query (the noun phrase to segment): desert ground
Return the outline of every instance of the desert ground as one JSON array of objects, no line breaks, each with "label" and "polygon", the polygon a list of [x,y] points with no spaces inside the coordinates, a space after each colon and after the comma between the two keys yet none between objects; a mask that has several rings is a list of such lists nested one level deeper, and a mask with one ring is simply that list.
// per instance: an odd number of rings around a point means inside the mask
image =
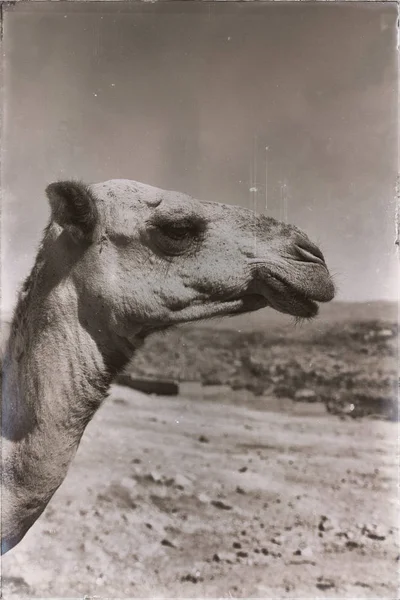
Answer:
[{"label": "desert ground", "polygon": [[[378,317],[360,320],[359,315],[339,327],[325,322],[310,335],[303,329],[294,333],[290,345],[277,334],[267,333],[268,345],[258,338],[248,338],[243,351],[237,341],[232,357],[225,348],[214,350],[231,369],[215,371],[215,357],[210,350],[207,369],[201,358],[183,364],[177,344],[167,359],[162,352],[165,337],[152,342],[136,362],[136,371],[143,373],[144,365],[153,372],[168,359],[171,365],[180,364],[181,372],[196,377],[196,363],[201,377],[196,386],[187,384],[175,398],[149,395],[114,384],[110,395],[87,428],[69,474],[43,514],[20,544],[2,558],[2,590],[5,600],[25,598],[177,598],[182,597],[255,598],[397,598],[399,557],[398,494],[398,422],[385,410],[379,416],[347,409],[347,399],[357,395],[359,404],[371,401],[365,390],[371,389],[375,403],[390,393],[397,375],[394,326]],[[186,357],[195,341],[201,344],[210,333],[182,332]],[[329,390],[343,410],[334,415],[326,398]],[[339,388],[346,398],[345,405],[334,395]],[[297,398],[292,388],[309,390]],[[215,327],[212,334],[222,339],[225,334]],[[207,377],[212,385],[201,387]]]},{"label": "desert ground", "polygon": [[335,416],[303,407],[297,412],[258,411],[208,400],[202,404],[180,398],[152,397],[115,385],[110,397],[89,426],[67,480],[63,484],[41,518],[28,533],[22,543],[2,559],[3,598],[122,598],[137,597],[160,598],[177,597],[344,598],[396,598],[399,561],[396,483],[396,426],[395,422],[342,420]]}]

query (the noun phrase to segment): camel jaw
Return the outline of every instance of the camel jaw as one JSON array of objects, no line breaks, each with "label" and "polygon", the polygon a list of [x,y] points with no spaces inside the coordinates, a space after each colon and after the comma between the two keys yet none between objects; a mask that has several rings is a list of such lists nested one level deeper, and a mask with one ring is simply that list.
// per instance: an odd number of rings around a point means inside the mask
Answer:
[{"label": "camel jaw", "polygon": [[299,318],[310,319],[318,315],[319,309],[319,303],[331,300],[334,294],[333,283],[322,298],[320,294],[315,299],[312,294],[306,294],[291,283],[287,283],[280,280],[269,277],[267,281],[257,281],[246,291],[238,295],[223,299],[205,302],[188,306],[169,315],[168,321],[165,325],[166,328],[179,324],[232,316],[253,312],[268,307],[283,313]]}]

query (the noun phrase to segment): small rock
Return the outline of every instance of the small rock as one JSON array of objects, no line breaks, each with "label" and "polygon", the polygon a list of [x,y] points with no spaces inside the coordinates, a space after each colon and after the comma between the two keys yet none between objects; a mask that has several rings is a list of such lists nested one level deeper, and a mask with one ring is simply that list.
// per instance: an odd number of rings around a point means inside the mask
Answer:
[{"label": "small rock", "polygon": [[127,405],[128,403],[125,399],[121,398],[116,398],[112,401],[116,404],[123,405]]},{"label": "small rock", "polygon": [[198,493],[197,499],[202,503],[209,503],[211,498],[204,493],[200,493],[199,495]]},{"label": "small rock", "polygon": [[148,476],[150,480],[156,483],[160,483],[162,481],[162,477],[159,473],[152,471],[154,472],[149,473],[149,475]]},{"label": "small rock", "polygon": [[212,560],[215,562],[220,562],[221,560],[221,559],[218,553],[215,553],[213,556]]},{"label": "small rock", "polygon": [[246,494],[246,492],[242,487],[238,486],[236,488],[236,493],[242,494],[242,495]]},{"label": "small rock", "polygon": [[380,330],[375,333],[376,337],[383,339],[394,337],[395,334],[392,330],[388,329],[383,329],[381,330]]},{"label": "small rock", "polygon": [[334,588],[335,584],[333,580],[331,579],[326,579],[322,577],[318,577],[318,581],[316,585],[317,588],[323,591]]},{"label": "small rock", "polygon": [[161,541],[161,543],[162,545],[174,548],[176,547],[171,541],[165,538]]},{"label": "small rock", "polygon": [[212,500],[211,503],[214,507],[224,510],[231,510],[233,507],[227,504],[226,504],[220,500]]},{"label": "small rock", "polygon": [[282,545],[285,540],[285,538],[282,534],[276,536],[271,539],[271,542],[278,545]]},{"label": "small rock", "polygon": [[305,548],[298,548],[294,553],[294,555],[299,556],[301,556],[305,558],[311,558],[313,555],[313,551],[311,547],[307,546],[303,547]]},{"label": "small rock", "polygon": [[337,526],[335,522],[328,517],[324,515],[322,515],[318,526],[319,531],[324,532],[330,531],[337,528]]},{"label": "small rock", "polygon": [[[355,409],[356,408],[354,403],[346,402],[341,408],[341,410],[342,414],[346,414],[349,415],[353,413]],[[345,479],[341,481],[343,482],[341,483],[346,483],[346,479]]]},{"label": "small rock", "polygon": [[209,439],[205,436],[204,435],[200,435],[198,439],[199,442],[204,443],[209,443]]},{"label": "small rock", "polygon": [[358,586],[364,588],[371,588],[371,585],[368,584],[364,582],[358,581],[357,581],[353,584],[356,586]]},{"label": "small rock", "polygon": [[198,574],[192,575],[194,574],[188,574],[186,575],[181,577],[180,581],[183,582],[184,582],[199,583],[197,582],[204,580],[199,576],[196,575]]},{"label": "small rock", "polygon": [[262,554],[267,555],[271,554],[270,553],[268,549],[264,547],[261,550]]},{"label": "small rock", "polygon": [[242,548],[241,547],[241,544],[238,542],[233,542],[233,548],[238,549]]},{"label": "small rock", "polygon": [[223,552],[218,554],[220,560],[229,564],[234,564],[236,557],[234,553],[232,552]]},{"label": "small rock", "polygon": [[[131,490],[125,485],[118,483],[111,483],[106,489],[105,493],[98,493],[98,500],[102,502],[109,503],[113,503],[120,508],[125,509],[133,509],[138,508],[131,495]],[[126,477],[125,481],[128,485],[132,484],[131,488],[133,486],[137,483],[132,480],[127,478]]]},{"label": "small rock", "polygon": [[248,467],[244,466],[242,467],[238,470],[238,472],[243,473],[247,471],[248,469]]},{"label": "small rock", "polygon": [[364,525],[361,531],[362,534],[373,540],[383,541],[386,537],[386,533],[384,531],[382,527],[374,524],[373,525],[367,524],[368,525]]},{"label": "small rock", "polygon": [[186,477],[181,474],[177,474],[174,479],[174,483],[177,488],[182,490],[190,486],[192,482]]},{"label": "small rock", "polygon": [[246,558],[248,557],[248,553],[244,551],[240,550],[242,551],[238,551],[236,554],[238,558]]}]

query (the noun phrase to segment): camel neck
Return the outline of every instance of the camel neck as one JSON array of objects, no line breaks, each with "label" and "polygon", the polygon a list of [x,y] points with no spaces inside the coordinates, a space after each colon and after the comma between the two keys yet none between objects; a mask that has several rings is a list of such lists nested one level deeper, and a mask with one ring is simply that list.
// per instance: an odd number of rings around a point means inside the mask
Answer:
[{"label": "camel neck", "polygon": [[21,307],[17,308],[3,365],[2,434],[2,482],[3,486],[2,543],[4,548],[12,547],[25,533],[43,510],[52,496],[64,479],[86,427],[104,398],[112,377],[98,344],[76,318],[76,307],[54,302],[54,298],[43,302],[38,310],[36,301],[32,303],[29,321],[21,317]]},{"label": "camel neck", "polygon": [[46,430],[47,436],[52,425],[65,432],[69,431],[72,437],[79,439],[86,425],[103,399],[111,379],[104,362],[103,356],[90,336],[79,324],[61,315],[60,318],[51,317],[47,320],[40,317],[32,323],[14,323],[3,365],[3,389],[4,397],[3,420],[3,434],[7,439],[16,442],[34,434],[36,430],[41,431]]}]

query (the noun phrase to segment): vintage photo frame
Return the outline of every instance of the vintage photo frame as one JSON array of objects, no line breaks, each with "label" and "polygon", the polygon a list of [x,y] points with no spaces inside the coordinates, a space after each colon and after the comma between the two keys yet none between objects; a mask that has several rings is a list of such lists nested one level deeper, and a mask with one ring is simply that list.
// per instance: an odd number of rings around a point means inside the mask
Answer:
[{"label": "vintage photo frame", "polygon": [[185,597],[336,598],[395,597],[399,556],[397,435],[398,431],[398,3],[391,2],[194,1],[190,0],[57,2],[36,0],[1,4],[2,76],[1,169],[2,531],[1,587],[5,598],[92,598]]}]

